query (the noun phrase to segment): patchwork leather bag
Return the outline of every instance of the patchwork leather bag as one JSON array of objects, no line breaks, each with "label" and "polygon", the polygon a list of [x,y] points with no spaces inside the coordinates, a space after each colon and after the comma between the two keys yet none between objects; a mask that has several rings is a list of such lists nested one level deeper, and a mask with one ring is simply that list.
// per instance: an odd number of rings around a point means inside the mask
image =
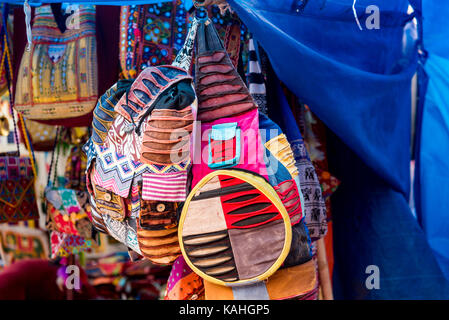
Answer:
[{"label": "patchwork leather bag", "polygon": [[92,112],[98,97],[97,57],[96,40],[95,7],[90,5],[81,5],[74,7],[74,11],[62,24],[68,27],[65,31],[61,31],[53,14],[51,6],[44,5],[36,8],[32,31],[33,38],[30,51],[25,50],[20,64],[15,95],[15,107],[18,112],[22,112],[27,119],[36,120],[52,120],[52,124],[71,126],[67,119],[79,118]]},{"label": "patchwork leather bag", "polygon": [[[198,118],[202,120],[201,129],[201,162],[193,163],[193,187],[183,207],[179,224],[179,237],[184,259],[191,269],[204,279],[206,299],[214,299],[218,297],[214,292],[226,291],[229,299],[277,299],[288,298],[278,289],[289,285],[293,271],[302,285],[297,292],[287,292],[290,297],[305,296],[316,286],[316,274],[313,263],[311,264],[310,240],[304,221],[301,190],[291,148],[279,128],[268,119],[261,118],[254,101],[223,48],[212,25],[207,22],[199,26],[197,41],[196,85],[199,103]],[[277,293],[268,294],[266,284],[277,278],[275,288],[268,289]]]},{"label": "patchwork leather bag", "polygon": [[[186,202],[181,216],[179,233],[181,247],[184,257],[191,268],[204,279],[217,284],[226,285],[241,285],[264,280],[274,273],[283,263],[290,250],[292,235],[292,229],[289,215],[273,188],[264,178],[254,174],[237,170],[218,170],[211,173],[200,181],[192,190]],[[265,236],[270,233],[270,237]]]},{"label": "patchwork leather bag", "polygon": [[[85,149],[88,156],[88,189],[91,195],[93,211],[92,220],[96,226],[112,235],[152,262],[158,264],[171,264],[180,254],[177,233],[177,228],[180,205],[186,198],[187,175],[191,164],[190,154],[191,140],[197,105],[192,78],[189,74],[193,45],[198,21],[194,20],[184,45],[172,65],[145,68],[122,96],[114,94],[120,87],[112,88],[100,100],[94,112],[94,133]],[[111,101],[118,99],[113,109]]]},{"label": "patchwork leather bag", "polygon": [[284,300],[288,299],[303,300],[317,300],[319,287],[316,262],[311,257],[311,241],[306,224],[306,219],[301,212],[302,196],[298,182],[299,174],[295,167],[291,165],[294,161],[293,153],[279,127],[265,115],[259,113],[259,122],[265,149],[265,159],[270,183],[274,188],[289,214],[292,222],[292,239],[290,252],[278,270],[264,281],[240,287],[229,287],[221,286],[207,280],[203,281],[207,300],[257,299]]}]

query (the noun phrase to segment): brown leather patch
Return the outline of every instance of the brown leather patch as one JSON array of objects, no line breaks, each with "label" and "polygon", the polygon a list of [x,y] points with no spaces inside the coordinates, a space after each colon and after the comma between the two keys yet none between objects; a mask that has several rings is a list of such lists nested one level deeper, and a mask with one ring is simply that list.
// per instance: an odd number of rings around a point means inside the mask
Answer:
[{"label": "brown leather patch", "polygon": [[94,184],[93,187],[95,195],[95,200],[97,209],[99,213],[104,214],[110,215],[112,219],[120,221],[124,220],[126,216],[126,210],[124,201],[122,198],[111,191],[105,189],[100,186]]},{"label": "brown leather patch", "polygon": [[226,230],[210,233],[184,237],[184,246],[186,253],[194,265],[202,271],[207,274],[223,280],[226,279],[233,279],[238,280],[237,270],[234,262],[234,258],[232,253],[231,244],[229,240],[228,232]]},{"label": "brown leather patch", "polygon": [[[270,300],[300,299],[307,294],[316,290],[317,282],[317,276],[315,268],[315,264],[312,260],[308,262],[294,267],[280,269],[267,279],[265,283]],[[204,279],[205,295],[206,300],[234,300],[232,288],[212,283]]]},{"label": "brown leather patch", "polygon": [[229,229],[229,235],[230,241],[234,255],[237,268],[240,279],[248,279],[253,278],[265,272],[273,265],[280,255],[284,246],[285,232],[285,228],[283,220],[275,220],[259,227],[246,229]]}]

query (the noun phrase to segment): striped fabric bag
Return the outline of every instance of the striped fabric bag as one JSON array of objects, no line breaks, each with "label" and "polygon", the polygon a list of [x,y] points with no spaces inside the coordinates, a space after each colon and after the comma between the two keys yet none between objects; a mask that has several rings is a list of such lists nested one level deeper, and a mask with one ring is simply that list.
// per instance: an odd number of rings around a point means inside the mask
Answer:
[{"label": "striped fabric bag", "polygon": [[165,201],[180,202],[185,201],[186,195],[186,190],[185,186],[187,182],[187,171],[182,171],[178,172],[165,174],[145,173],[143,175],[142,198],[144,200],[160,200],[162,197]]}]

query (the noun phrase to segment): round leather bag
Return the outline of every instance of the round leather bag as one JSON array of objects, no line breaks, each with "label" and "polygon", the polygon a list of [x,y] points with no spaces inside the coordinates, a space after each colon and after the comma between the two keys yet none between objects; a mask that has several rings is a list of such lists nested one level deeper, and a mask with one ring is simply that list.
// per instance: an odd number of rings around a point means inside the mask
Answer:
[{"label": "round leather bag", "polygon": [[272,186],[261,176],[241,170],[232,169],[214,171],[207,175],[193,188],[186,201],[181,214],[178,233],[181,250],[186,261],[193,271],[206,280],[219,285],[232,286],[243,285],[265,280],[275,272],[281,266],[289,252],[291,244],[292,230],[289,216],[284,206]]}]

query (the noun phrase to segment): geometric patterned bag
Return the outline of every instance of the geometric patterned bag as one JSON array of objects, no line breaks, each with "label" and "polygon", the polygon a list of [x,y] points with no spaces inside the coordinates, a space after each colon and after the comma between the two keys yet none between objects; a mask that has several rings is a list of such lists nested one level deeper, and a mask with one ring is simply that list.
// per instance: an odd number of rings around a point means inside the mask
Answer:
[{"label": "geometric patterned bag", "polygon": [[[193,79],[188,73],[190,66],[197,23],[194,19],[183,48],[172,65],[146,68],[131,85],[128,92],[115,103],[115,109],[111,110],[110,101],[122,85],[117,85],[117,91],[113,88],[106,93],[106,99],[101,98],[97,107],[94,111],[94,134],[86,148],[88,159],[88,189],[92,198],[92,217],[95,224],[112,236],[149,260],[154,264],[171,264],[180,254],[177,233],[177,219],[179,203],[185,200],[187,176],[191,161],[190,156],[190,140],[196,108],[196,97],[192,85]],[[172,132],[180,136],[172,137]]]},{"label": "geometric patterned bag", "polygon": [[58,124],[71,126],[66,119],[84,116],[92,112],[97,100],[97,54],[95,32],[95,7],[90,5],[81,5],[75,8],[75,12],[64,21],[67,29],[63,32],[59,29],[50,5],[45,5],[37,8],[32,29],[33,40],[30,51],[25,50],[21,61],[17,79],[15,106],[16,110],[23,113],[28,119],[37,120],[58,120]]},{"label": "geometric patterned bag", "polygon": [[[36,171],[34,165],[34,156],[31,149],[26,130],[24,130],[25,144],[29,152],[31,158],[20,157],[20,146],[19,146],[17,125],[15,115],[13,111],[13,104],[11,90],[11,81],[13,76],[8,35],[4,26],[0,32],[0,36],[3,47],[3,53],[0,63],[0,73],[5,70],[7,81],[7,87],[9,95],[10,111],[13,119],[14,127],[15,141],[17,145],[17,152],[0,154],[0,223],[11,222],[15,222],[39,218],[34,186]],[[23,121],[22,117],[19,113],[19,119]]]},{"label": "geometric patterned bag", "polygon": [[81,236],[87,239],[91,239],[95,236],[95,232],[91,223],[90,224],[91,213],[91,209],[88,201],[87,192],[81,191],[77,191],[70,189],[58,188],[56,189],[47,189],[46,193],[47,205],[47,219],[51,222],[47,227],[48,229],[71,235]]},{"label": "geometric patterned bag", "polygon": [[39,218],[34,187],[34,177],[29,158],[23,158],[16,156],[0,156],[0,223],[11,222],[15,222]]},{"label": "geometric patterned bag", "polygon": [[[47,187],[45,192],[45,196],[47,219],[47,229],[51,231],[50,236],[51,242],[52,258],[59,256],[66,256],[82,252],[91,252],[97,245],[97,233],[91,222],[92,216],[91,207],[88,200],[88,193],[81,189],[57,187],[57,164],[61,145],[56,141],[50,167]],[[71,175],[71,167],[79,146],[74,146],[66,164],[66,176],[69,180],[65,187],[79,186],[78,178]],[[53,181],[51,181],[52,169],[54,174]],[[82,173],[79,178],[83,180],[84,175]],[[58,129],[57,140],[60,138]]]}]

